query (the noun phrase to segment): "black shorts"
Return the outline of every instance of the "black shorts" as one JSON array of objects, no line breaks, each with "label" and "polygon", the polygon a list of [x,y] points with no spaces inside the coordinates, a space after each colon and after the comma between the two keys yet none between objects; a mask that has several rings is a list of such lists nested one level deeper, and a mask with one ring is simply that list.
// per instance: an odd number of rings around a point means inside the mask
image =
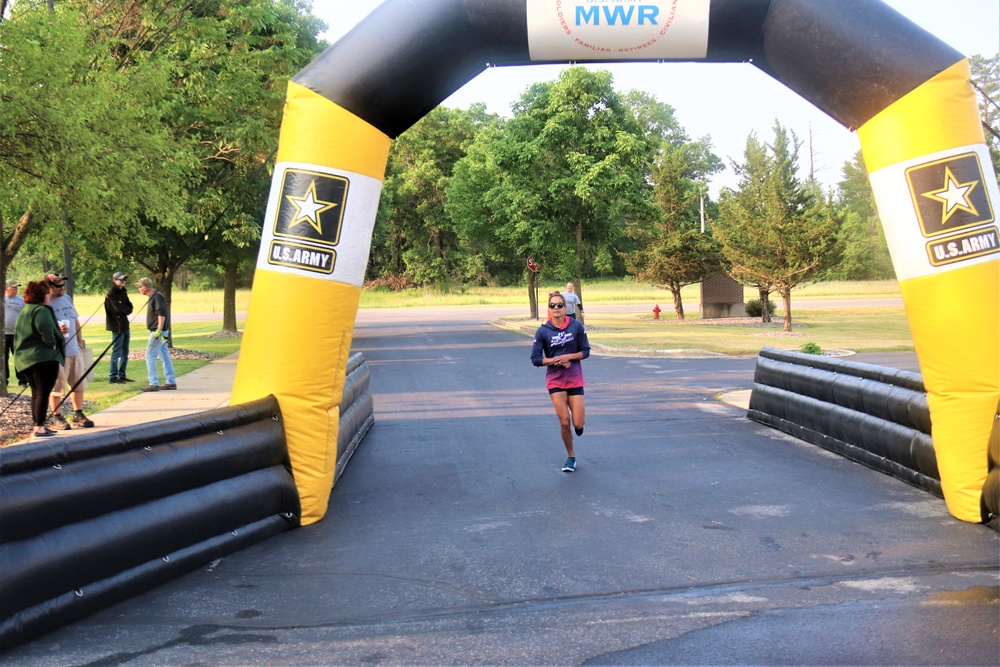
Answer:
[{"label": "black shorts", "polygon": [[569,396],[584,395],[584,387],[580,386],[581,387],[565,388],[554,388],[548,389],[550,395],[559,392],[565,392]]},{"label": "black shorts", "polygon": [[576,314],[574,313],[567,313],[567,316],[571,318],[576,319]]}]

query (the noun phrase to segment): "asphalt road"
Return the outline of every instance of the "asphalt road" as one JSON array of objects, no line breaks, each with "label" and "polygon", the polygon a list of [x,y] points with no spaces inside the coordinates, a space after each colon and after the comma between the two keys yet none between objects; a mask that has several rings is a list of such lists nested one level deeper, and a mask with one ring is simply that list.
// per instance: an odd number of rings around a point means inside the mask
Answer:
[{"label": "asphalt road", "polygon": [[[587,426],[577,445],[579,468],[573,475],[559,472],[564,455],[541,371],[529,363],[530,339],[484,325],[477,309],[452,309],[418,321],[412,311],[359,314],[353,347],[365,353],[371,366],[376,422],[331,495],[329,515],[323,522],[273,538],[0,656],[4,667],[78,665],[667,665],[671,664],[818,665],[997,665],[1000,658],[1000,535],[949,517],[940,498],[746,419],[743,411],[713,399],[720,392],[752,386],[753,358],[639,359],[593,356],[585,362]],[[857,356],[862,360],[914,369],[913,354]]]}]

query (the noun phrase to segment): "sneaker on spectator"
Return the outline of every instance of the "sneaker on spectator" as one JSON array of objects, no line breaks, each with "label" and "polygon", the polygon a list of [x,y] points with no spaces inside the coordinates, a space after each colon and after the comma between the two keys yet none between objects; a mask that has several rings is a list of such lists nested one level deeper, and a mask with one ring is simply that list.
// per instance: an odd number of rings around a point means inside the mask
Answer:
[{"label": "sneaker on spectator", "polygon": [[63,415],[59,414],[55,414],[51,419],[51,428],[58,431],[61,430],[71,430],[71,427]]},{"label": "sneaker on spectator", "polygon": [[141,391],[146,392],[152,392],[159,391],[160,389],[159,385],[148,385],[141,388]]},{"label": "sneaker on spectator", "polygon": [[161,391],[162,390],[174,390],[178,389],[176,384],[169,383],[171,384],[165,384],[160,386]]},{"label": "sneaker on spectator", "polygon": [[70,422],[75,426],[86,428],[94,427],[94,422],[88,418],[86,416],[82,411],[74,413],[74,414]]}]

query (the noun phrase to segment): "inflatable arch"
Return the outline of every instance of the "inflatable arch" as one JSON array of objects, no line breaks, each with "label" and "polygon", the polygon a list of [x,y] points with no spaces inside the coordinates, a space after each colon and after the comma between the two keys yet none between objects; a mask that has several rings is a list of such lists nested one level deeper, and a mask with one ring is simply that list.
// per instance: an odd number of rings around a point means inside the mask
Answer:
[{"label": "inflatable arch", "polygon": [[878,0],[410,0],[389,0],[291,80],[249,311],[232,401],[244,402],[275,394],[286,417],[286,437],[305,524],[321,520],[326,510],[337,461],[338,407],[390,142],[487,66],[561,62],[652,61],[749,62],[795,91],[859,135],[902,293],[928,394],[935,451],[948,510],[961,520],[980,522],[988,442],[1000,398],[1000,248],[995,211],[1000,195],[985,143],[966,58]]}]

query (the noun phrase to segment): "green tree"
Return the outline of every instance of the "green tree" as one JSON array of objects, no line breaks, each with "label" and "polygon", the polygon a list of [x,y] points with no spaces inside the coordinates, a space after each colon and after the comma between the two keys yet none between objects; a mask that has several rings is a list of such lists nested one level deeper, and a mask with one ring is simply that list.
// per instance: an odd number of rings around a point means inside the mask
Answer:
[{"label": "green tree", "polygon": [[371,276],[405,275],[417,283],[442,285],[462,279],[466,255],[462,250],[456,230],[445,209],[447,189],[456,163],[461,159],[479,131],[496,120],[496,116],[486,113],[484,105],[475,105],[468,110],[437,107],[396,140],[390,152],[370,258]]},{"label": "green tree", "polygon": [[[781,295],[784,305],[784,331],[792,331],[791,289],[811,279],[838,259],[839,245],[836,233],[840,219],[831,204],[820,198],[813,183],[801,183],[797,176],[799,141],[776,121],[774,128],[774,143],[764,146],[752,134],[748,137],[743,163],[733,165],[740,177],[739,190],[724,189],[720,199],[720,215],[714,227],[731,275],[739,282],[773,286]],[[768,306],[763,302],[764,313]]]},{"label": "green tree", "polygon": [[181,214],[169,217],[141,213],[141,227],[123,250],[125,256],[149,272],[169,302],[175,273],[184,264],[211,248],[228,245],[228,255],[251,252],[259,231],[260,213],[267,190],[267,171],[273,159],[288,78],[314,58],[323,47],[316,37],[323,24],[305,13],[306,4],[297,0],[249,0],[240,3],[200,2],[175,8],[168,0],[161,6],[144,4],[129,31],[140,32],[147,25],[160,26],[165,33],[154,46],[143,40],[121,46],[119,59],[135,67],[156,66],[169,70],[171,84],[150,100],[181,150],[185,168],[185,194]]},{"label": "green tree", "polygon": [[722,169],[722,161],[713,154],[705,141],[686,143],[679,137],[673,141],[666,140],[651,174],[653,185],[652,200],[659,214],[653,225],[632,225],[629,232],[640,248],[629,254],[626,262],[629,272],[640,280],[671,291],[677,318],[683,320],[685,316],[680,290],[686,285],[696,283],[706,275],[721,270],[720,249],[710,233],[700,231],[700,206],[706,178]]},{"label": "green tree", "polygon": [[872,280],[889,279],[895,276],[887,244],[875,204],[867,171],[864,165],[862,154],[859,150],[852,160],[844,163],[842,171],[843,177],[839,184],[836,204],[842,216],[843,223],[838,233],[843,250],[841,261],[827,271],[825,275],[829,279],[852,280]]},{"label": "green tree", "polygon": [[530,300],[534,299],[534,275],[527,271],[525,261],[531,252],[529,228],[518,220],[507,216],[517,205],[507,197],[518,194],[506,183],[506,174],[498,165],[493,151],[504,138],[503,124],[498,122],[479,133],[469,147],[466,155],[456,165],[447,191],[446,213],[453,222],[466,255],[465,278],[481,283],[514,284],[524,277],[529,278]]},{"label": "green tree", "polygon": [[18,223],[4,240],[4,254],[10,262],[31,233],[45,223],[59,223],[63,210],[68,210],[75,235],[110,243],[134,220],[136,211],[143,210],[166,217],[176,214],[180,188],[176,149],[171,138],[145,103],[151,93],[167,85],[166,73],[153,67],[126,73],[118,69],[107,45],[96,40],[93,27],[74,12],[73,6],[58,5],[55,14],[33,4],[0,25],[0,100],[0,183],[4,212]]},{"label": "green tree", "polygon": [[532,85],[513,107],[514,114],[490,149],[492,163],[502,174],[497,187],[504,189],[493,196],[494,212],[517,232],[520,247],[533,254],[551,274],[571,276],[578,285],[587,259],[601,255],[631,215],[648,215],[648,166],[651,155],[660,142],[646,134],[621,96],[613,89],[611,73],[575,67],[564,70],[556,81]]},{"label": "green tree", "polygon": [[986,141],[990,151],[995,172],[1000,178],[1000,52],[988,58],[981,55],[975,55],[970,58],[970,64],[973,84],[977,92],[978,103],[986,136]]},{"label": "green tree", "polygon": [[149,95],[169,83],[164,71],[153,67],[127,73],[115,67],[115,53],[99,40],[91,22],[80,18],[78,5],[58,5],[53,13],[43,5],[18,3],[15,15],[0,23],[0,155],[0,216],[13,222],[0,235],[3,273],[28,241],[47,240],[47,248],[60,244],[67,228],[75,243],[97,242],[104,248],[115,248],[133,228],[138,210],[169,218],[179,211],[181,184],[176,147],[146,102]]}]

